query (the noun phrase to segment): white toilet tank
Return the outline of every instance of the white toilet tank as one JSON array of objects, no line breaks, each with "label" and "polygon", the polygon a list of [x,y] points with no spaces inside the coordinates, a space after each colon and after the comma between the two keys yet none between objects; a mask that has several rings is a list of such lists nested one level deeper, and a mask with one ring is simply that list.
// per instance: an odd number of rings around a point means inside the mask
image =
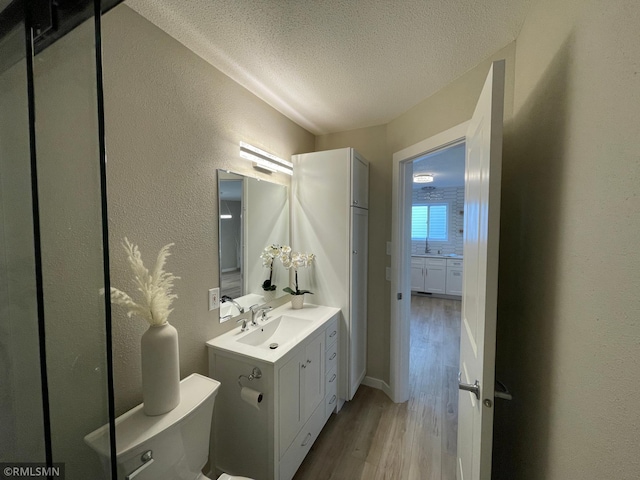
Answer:
[{"label": "white toilet tank", "polygon": [[[206,479],[201,472],[208,459],[212,416],[215,399],[220,383],[210,378],[197,374],[193,374],[181,381],[180,388],[180,404],[173,410],[165,414],[156,416],[147,416],[143,413],[141,404],[116,419],[116,441],[118,472],[118,479],[124,480],[145,462],[143,455],[150,450],[153,461],[132,478],[136,480],[187,480]],[[84,437],[85,442],[98,452],[105,467],[109,471],[109,453],[108,424]]]}]

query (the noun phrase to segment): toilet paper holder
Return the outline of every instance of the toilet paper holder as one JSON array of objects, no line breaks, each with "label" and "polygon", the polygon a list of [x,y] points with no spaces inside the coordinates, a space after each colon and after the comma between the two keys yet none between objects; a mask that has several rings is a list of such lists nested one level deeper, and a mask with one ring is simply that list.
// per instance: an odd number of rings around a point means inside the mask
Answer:
[{"label": "toilet paper holder", "polygon": [[238,380],[238,384],[241,389],[244,387],[241,380],[242,378],[246,378],[247,380],[251,381],[255,379],[259,379],[262,377],[262,373],[260,369],[258,367],[254,367],[251,374],[247,375],[239,375]]}]

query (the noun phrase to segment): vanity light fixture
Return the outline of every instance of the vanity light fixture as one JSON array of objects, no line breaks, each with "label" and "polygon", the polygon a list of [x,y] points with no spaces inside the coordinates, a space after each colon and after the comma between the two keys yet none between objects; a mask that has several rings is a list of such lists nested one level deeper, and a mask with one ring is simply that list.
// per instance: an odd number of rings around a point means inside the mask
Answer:
[{"label": "vanity light fixture", "polygon": [[416,183],[430,183],[434,181],[434,179],[433,174],[414,174],[413,178],[413,182]]},{"label": "vanity light fixture", "polygon": [[253,162],[254,168],[263,171],[271,173],[280,172],[285,173],[289,175],[293,175],[293,164],[287,161],[267,152],[256,147],[241,141],[240,144],[240,157],[244,158]]}]

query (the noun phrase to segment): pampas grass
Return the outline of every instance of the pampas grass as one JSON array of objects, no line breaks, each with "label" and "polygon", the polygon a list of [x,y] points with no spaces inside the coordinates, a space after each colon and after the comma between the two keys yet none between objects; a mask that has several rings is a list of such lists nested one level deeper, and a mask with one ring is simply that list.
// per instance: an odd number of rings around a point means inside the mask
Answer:
[{"label": "pampas grass", "polygon": [[111,302],[128,308],[127,316],[137,315],[147,321],[151,326],[160,326],[167,322],[169,314],[174,310],[170,308],[177,295],[172,293],[174,280],[181,279],[164,270],[170,247],[174,246],[173,242],[164,246],[159,253],[152,273],[144,266],[138,246],[132,245],[125,236],[123,247],[127,253],[129,265],[134,275],[134,281],[138,290],[142,295],[140,302],[134,301],[131,296],[119,289],[112,287],[110,291]]}]

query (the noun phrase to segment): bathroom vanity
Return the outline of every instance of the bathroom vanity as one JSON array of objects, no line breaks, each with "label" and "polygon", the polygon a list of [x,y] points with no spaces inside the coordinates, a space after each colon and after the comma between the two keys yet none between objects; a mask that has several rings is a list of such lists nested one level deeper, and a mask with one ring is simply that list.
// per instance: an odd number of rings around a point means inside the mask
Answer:
[{"label": "bathroom vanity", "polygon": [[[222,382],[214,410],[212,449],[211,457],[215,462],[216,472],[225,472],[261,480],[291,480],[336,406],[339,375],[339,309],[306,304],[302,310],[292,310],[288,304],[270,312],[266,320],[241,332],[239,327],[208,342],[210,376]],[[262,393],[262,400],[258,402],[258,393]]]}]

